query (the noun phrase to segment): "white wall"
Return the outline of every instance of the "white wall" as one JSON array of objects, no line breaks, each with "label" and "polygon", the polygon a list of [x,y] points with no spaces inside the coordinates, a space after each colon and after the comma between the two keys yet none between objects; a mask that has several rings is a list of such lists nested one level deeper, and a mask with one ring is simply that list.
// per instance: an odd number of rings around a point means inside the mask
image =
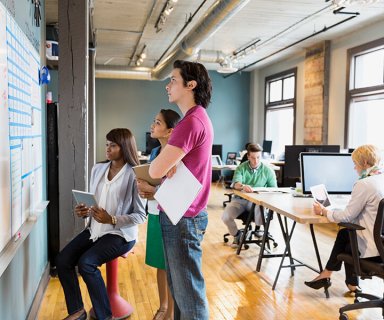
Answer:
[{"label": "white wall", "polygon": [[[329,116],[328,133],[328,144],[340,144],[343,148],[344,144],[345,110],[345,100],[347,65],[347,50],[354,47],[358,46],[383,37],[384,21],[380,21],[352,33],[331,41],[330,82]],[[264,137],[264,85],[266,77],[289,69],[297,67],[297,93],[296,116],[296,135],[295,144],[302,144],[304,139],[304,69],[305,51],[301,53],[272,64],[262,69],[252,72],[251,91],[251,118],[250,122],[251,138],[256,141],[261,141]]]}]

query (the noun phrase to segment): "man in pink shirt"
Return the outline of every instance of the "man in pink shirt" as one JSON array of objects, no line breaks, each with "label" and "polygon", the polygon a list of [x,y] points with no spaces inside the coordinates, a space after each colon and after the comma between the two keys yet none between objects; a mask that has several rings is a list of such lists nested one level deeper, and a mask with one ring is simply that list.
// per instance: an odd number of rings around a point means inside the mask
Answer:
[{"label": "man in pink shirt", "polygon": [[149,173],[154,178],[160,178],[166,176],[170,179],[175,172],[175,167],[181,160],[202,185],[202,189],[181,220],[174,226],[164,212],[160,212],[160,221],[162,229],[166,262],[168,281],[175,303],[174,320],[186,319],[191,320],[209,320],[208,304],[204,279],[202,272],[202,252],[201,243],[208,223],[207,206],[211,182],[211,154],[213,139],[213,128],[206,111],[211,98],[211,81],[205,67],[199,63],[177,60],[174,65],[169,84],[166,86],[169,102],[177,104],[184,116],[174,129],[168,143],[160,154],[150,165]]}]

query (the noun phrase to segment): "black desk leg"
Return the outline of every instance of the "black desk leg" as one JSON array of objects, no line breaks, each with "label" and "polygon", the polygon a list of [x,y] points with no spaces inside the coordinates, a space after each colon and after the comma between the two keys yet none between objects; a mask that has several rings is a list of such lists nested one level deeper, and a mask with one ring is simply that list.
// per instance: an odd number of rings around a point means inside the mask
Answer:
[{"label": "black desk leg", "polygon": [[279,222],[283,236],[286,246],[285,250],[287,251],[289,259],[290,259],[291,274],[293,277],[295,269],[294,260],[292,256],[290,245],[290,239],[292,236],[294,228],[295,228],[296,222],[294,222],[294,223],[291,230],[291,234],[289,234],[289,230],[288,226],[287,217],[284,217],[284,226],[281,217],[281,215],[278,215]]},{"label": "black desk leg", "polygon": [[[272,220],[273,212],[272,210],[268,209],[267,219],[266,219],[264,227],[264,232],[263,234],[261,246],[258,260],[257,264],[256,271],[259,272],[261,268],[261,265],[264,254],[266,242],[268,238],[270,222]],[[260,205],[261,212],[264,217],[264,212],[265,208],[261,206]]]},{"label": "black desk leg", "polygon": [[291,273],[293,277],[293,273],[294,269],[293,260],[291,253],[290,246],[290,241],[294,231],[296,225],[296,221],[293,222],[292,227],[290,232],[289,233],[287,222],[285,216],[285,227],[287,228],[285,231],[284,226],[281,217],[279,214],[277,214],[279,222],[283,235],[286,246],[284,250],[280,264],[272,287],[272,290],[274,290],[276,286],[279,276],[281,269],[282,269],[285,258],[288,254],[289,257],[291,262]]},{"label": "black desk leg", "polygon": [[[310,224],[310,229],[313,242],[315,250],[315,252],[319,267],[319,272],[320,274],[323,270],[323,269],[319,252],[315,235],[314,228],[313,224]],[[330,296],[328,290],[328,288],[326,288],[325,291],[326,298],[329,298]]]},{"label": "black desk leg", "polygon": [[252,206],[249,214],[248,215],[245,227],[244,226],[244,231],[240,240],[240,242],[237,249],[236,254],[239,255],[241,251],[243,245],[246,239],[248,229],[250,224],[251,224],[253,216],[254,216],[255,204],[252,204]]},{"label": "black desk leg", "polygon": [[[294,262],[291,251],[290,244],[290,240],[292,236],[294,227],[292,228],[292,232],[289,238],[289,240],[287,244],[288,255],[290,260],[291,270],[291,274],[293,277],[295,269]],[[287,217],[284,217],[285,229],[288,233],[288,226]]]}]

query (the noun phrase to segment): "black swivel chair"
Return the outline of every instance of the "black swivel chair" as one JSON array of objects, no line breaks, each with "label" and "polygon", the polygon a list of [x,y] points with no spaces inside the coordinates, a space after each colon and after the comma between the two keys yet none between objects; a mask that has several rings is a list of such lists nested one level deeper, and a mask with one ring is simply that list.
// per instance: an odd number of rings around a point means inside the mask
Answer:
[{"label": "black swivel chair", "polygon": [[[355,274],[362,279],[371,278],[374,276],[384,279],[384,231],[383,227],[384,213],[384,198],[380,202],[374,226],[374,236],[375,244],[380,255],[375,262],[371,259],[363,259],[359,257],[356,230],[363,230],[364,228],[358,225],[347,223],[340,223],[339,225],[348,229],[351,243],[352,254],[343,253],[338,255],[338,260],[354,265]],[[364,293],[356,293],[354,303],[344,306],[339,309],[340,316],[339,317],[340,320],[347,320],[348,318],[346,311],[369,308],[381,308],[383,317],[384,319],[384,300],[383,296],[380,297]],[[367,299],[368,301],[359,302],[359,298]]]},{"label": "black swivel chair", "polygon": [[[261,246],[262,242],[263,231],[260,233],[259,227],[256,224],[253,228],[252,223],[254,220],[254,214],[248,211],[244,211],[236,218],[242,221],[244,228],[240,229],[245,235],[241,240],[238,247],[237,254],[239,254],[243,246],[246,251],[249,247],[249,244],[254,243]],[[273,246],[275,249],[278,245],[271,234],[268,233],[266,240],[268,250],[270,250],[270,241],[272,241]],[[226,244],[229,240],[230,233],[223,234],[223,240]],[[263,220],[265,225],[264,217]]]}]

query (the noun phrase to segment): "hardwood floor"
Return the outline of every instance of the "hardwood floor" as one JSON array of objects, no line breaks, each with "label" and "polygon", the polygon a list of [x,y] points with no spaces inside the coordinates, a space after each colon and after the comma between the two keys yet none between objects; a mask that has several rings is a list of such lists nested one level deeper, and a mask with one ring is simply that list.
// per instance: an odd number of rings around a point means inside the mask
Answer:
[{"label": "hardwood floor", "polygon": [[[251,245],[249,249],[236,256],[235,249],[223,243],[223,234],[227,231],[220,218],[223,210],[222,204],[225,189],[213,183],[208,209],[209,215],[209,226],[203,242],[203,269],[207,286],[207,291],[210,307],[210,320],[298,319],[338,319],[338,307],[353,302],[353,297],[345,296],[344,271],[334,273],[330,290],[331,299],[326,299],[322,290],[316,291],[305,286],[303,281],[313,279],[317,274],[304,266],[296,269],[295,276],[291,278],[290,269],[282,269],[276,290],[271,289],[280,260],[279,258],[263,260],[262,271],[256,274],[255,270],[259,249],[257,245]],[[151,320],[159,305],[155,269],[144,264],[146,224],[140,226],[140,241],[135,247],[134,253],[119,261],[119,286],[121,295],[131,303],[135,310],[129,319],[136,320]],[[51,278],[38,315],[39,320],[62,319],[67,315],[63,292],[57,278]],[[308,225],[297,225],[292,242],[292,248],[294,256],[315,266],[316,260]],[[327,261],[337,230],[335,224],[315,228],[323,265]],[[376,279],[361,281],[362,290],[381,296],[383,291],[383,281]],[[348,312],[349,319],[382,319],[380,311],[376,309]],[[275,251],[280,252],[283,248],[283,242],[277,219],[273,219],[271,226],[272,233],[279,244]],[[91,305],[84,283],[80,280],[85,306],[88,311]],[[102,272],[105,277],[105,269],[103,265]]]}]

